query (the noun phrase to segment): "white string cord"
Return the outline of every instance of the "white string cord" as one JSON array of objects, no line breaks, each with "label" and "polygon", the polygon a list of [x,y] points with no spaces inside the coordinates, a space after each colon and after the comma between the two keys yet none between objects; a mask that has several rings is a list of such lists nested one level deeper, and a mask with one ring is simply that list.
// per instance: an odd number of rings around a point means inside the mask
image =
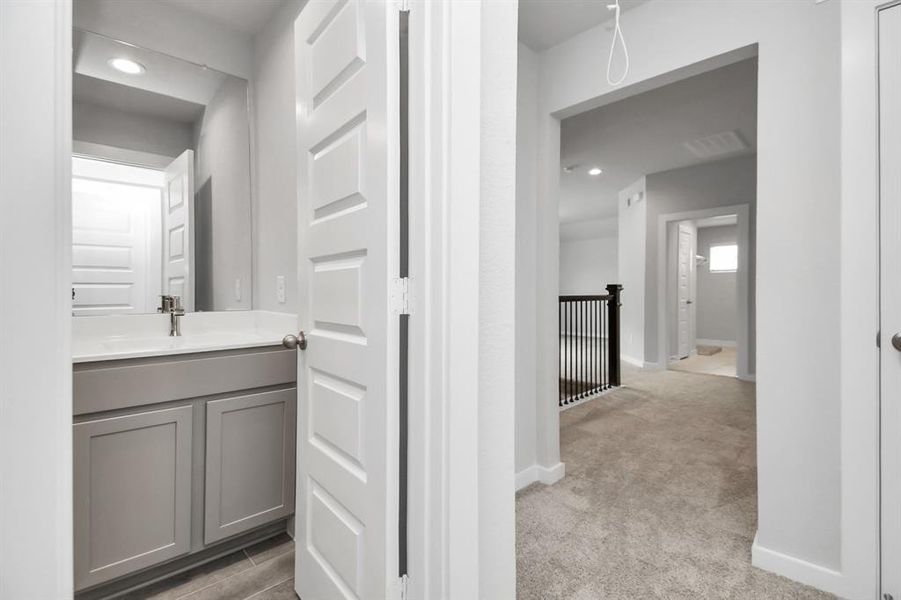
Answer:
[{"label": "white string cord", "polygon": [[[628,51],[620,23],[620,9],[619,0],[615,0],[615,4],[607,5],[607,9],[615,11],[615,26],[607,66],[607,81],[609,85],[614,86],[621,84],[627,76],[629,71],[629,58]],[[625,61],[624,70],[620,78],[614,81],[611,77],[612,62],[617,40],[617,36],[621,42]]]}]

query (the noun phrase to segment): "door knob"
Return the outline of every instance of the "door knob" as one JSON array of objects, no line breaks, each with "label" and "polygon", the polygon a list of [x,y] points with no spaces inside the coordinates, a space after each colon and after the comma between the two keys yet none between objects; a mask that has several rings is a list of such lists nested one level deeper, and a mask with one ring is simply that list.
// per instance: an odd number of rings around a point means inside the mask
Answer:
[{"label": "door knob", "polygon": [[285,336],[282,341],[284,347],[291,349],[299,348],[301,350],[305,350],[307,347],[307,341],[304,332],[301,330],[297,336],[290,334]]},{"label": "door knob", "polygon": [[893,347],[898,351],[901,352],[901,334],[897,333],[896,334],[892,336],[891,342]]}]

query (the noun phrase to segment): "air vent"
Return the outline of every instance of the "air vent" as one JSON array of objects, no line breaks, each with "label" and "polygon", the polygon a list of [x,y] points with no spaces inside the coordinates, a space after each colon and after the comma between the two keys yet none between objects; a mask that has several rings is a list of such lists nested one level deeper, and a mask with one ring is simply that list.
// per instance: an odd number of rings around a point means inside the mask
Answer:
[{"label": "air vent", "polygon": [[696,156],[705,159],[723,156],[740,152],[748,148],[748,146],[737,131],[734,130],[715,134],[690,141],[684,143],[684,146]]}]

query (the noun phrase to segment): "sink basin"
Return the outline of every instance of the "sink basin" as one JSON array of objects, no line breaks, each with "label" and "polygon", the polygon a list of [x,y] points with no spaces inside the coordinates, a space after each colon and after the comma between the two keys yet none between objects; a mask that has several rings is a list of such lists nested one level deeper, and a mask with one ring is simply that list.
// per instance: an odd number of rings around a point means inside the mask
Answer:
[{"label": "sink basin", "polygon": [[168,337],[169,316],[163,315],[147,315],[96,317],[76,317],[73,340],[73,362],[88,362],[256,347],[278,345],[284,336],[297,330],[296,315],[259,311],[215,313],[191,313],[182,317],[182,337]]}]

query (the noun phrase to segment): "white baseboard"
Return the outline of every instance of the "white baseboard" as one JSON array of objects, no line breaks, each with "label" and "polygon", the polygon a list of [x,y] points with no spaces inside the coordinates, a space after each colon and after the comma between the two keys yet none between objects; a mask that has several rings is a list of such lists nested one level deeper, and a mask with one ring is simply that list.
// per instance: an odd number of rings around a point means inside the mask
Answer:
[{"label": "white baseboard", "polygon": [[621,355],[621,361],[640,368],[644,367],[644,361],[639,359],[634,358],[626,355]]},{"label": "white baseboard", "polygon": [[736,341],[732,340],[725,340],[705,339],[697,338],[695,341],[697,345],[721,346],[724,347],[736,347],[737,345]]},{"label": "white baseboard", "polygon": [[762,547],[759,543],[756,534],[752,547],[752,565],[763,570],[769,571],[796,581],[839,596],[844,589],[842,573],[837,571]]},{"label": "white baseboard", "polygon": [[551,467],[546,467],[535,464],[515,474],[515,480],[516,492],[535,482],[540,482],[546,485],[550,485],[562,479],[565,473],[565,464],[559,461],[557,464]]}]

